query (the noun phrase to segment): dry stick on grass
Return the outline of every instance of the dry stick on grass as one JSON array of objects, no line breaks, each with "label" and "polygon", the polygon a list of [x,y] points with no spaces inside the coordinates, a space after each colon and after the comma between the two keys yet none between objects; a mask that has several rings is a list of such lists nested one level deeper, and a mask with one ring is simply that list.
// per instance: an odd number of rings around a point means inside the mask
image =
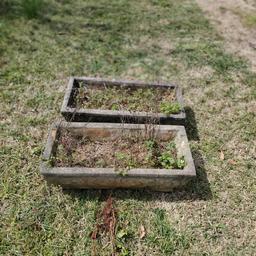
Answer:
[{"label": "dry stick on grass", "polygon": [[[97,238],[99,234],[105,234],[109,235],[112,252],[112,256],[116,255],[115,234],[116,225],[117,221],[116,214],[116,210],[114,207],[113,199],[111,195],[110,195],[107,200],[103,209],[100,213],[97,214],[96,226],[94,231],[91,234],[91,240],[92,238],[95,242]],[[96,255],[95,251],[95,243],[94,241],[93,243],[93,255]]]}]

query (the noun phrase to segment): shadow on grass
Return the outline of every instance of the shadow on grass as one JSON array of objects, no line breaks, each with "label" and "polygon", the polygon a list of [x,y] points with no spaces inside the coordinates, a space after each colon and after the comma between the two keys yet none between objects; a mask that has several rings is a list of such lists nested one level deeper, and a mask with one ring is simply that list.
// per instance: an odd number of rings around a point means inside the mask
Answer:
[{"label": "shadow on grass", "polygon": [[19,19],[23,17],[29,20],[30,19],[36,19],[37,21],[42,23],[42,24],[50,22],[50,18],[49,17],[55,13],[57,11],[52,3],[40,0],[22,1],[15,1],[1,0],[0,3],[0,16],[4,17],[10,20]]},{"label": "shadow on grass", "polygon": [[152,201],[159,200],[167,202],[183,201],[208,200],[212,199],[212,194],[205,170],[203,157],[199,151],[194,151],[192,152],[197,172],[197,176],[195,179],[188,183],[186,187],[182,189],[177,189],[171,192],[156,192],[148,190],[143,189],[133,190],[125,189],[105,190],[80,190],[64,189],[63,192],[68,194],[75,198],[79,198],[81,200],[92,200],[96,199],[101,201],[105,201],[109,195],[119,200],[128,199],[132,199],[140,201]]},{"label": "shadow on grass", "polygon": [[195,114],[192,108],[188,107],[185,107],[186,119],[186,123],[185,125],[188,138],[188,140],[193,140],[198,141],[200,140],[197,126]]},{"label": "shadow on grass", "polygon": [[0,16],[9,15],[12,11],[13,13],[13,6],[10,1],[4,0],[3,1],[1,0],[0,3]]}]

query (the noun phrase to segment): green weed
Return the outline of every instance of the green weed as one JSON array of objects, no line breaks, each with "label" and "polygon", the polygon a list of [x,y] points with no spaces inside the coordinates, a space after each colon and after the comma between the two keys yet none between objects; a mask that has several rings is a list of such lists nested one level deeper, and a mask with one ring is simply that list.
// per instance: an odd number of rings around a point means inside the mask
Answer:
[{"label": "green weed", "polygon": [[160,108],[161,112],[167,115],[174,114],[176,114],[180,112],[181,110],[180,104],[178,103],[172,103],[166,102],[162,102],[160,106]]},{"label": "green weed", "polygon": [[144,142],[146,143],[145,144],[148,150],[151,151],[153,150],[156,145],[156,142],[153,140],[148,140]]},{"label": "green weed", "polygon": [[169,151],[165,151],[167,152],[163,152],[159,158],[158,158],[160,163],[164,169],[169,169],[175,168],[182,169],[185,167],[186,163],[183,157],[176,159],[175,159]]}]

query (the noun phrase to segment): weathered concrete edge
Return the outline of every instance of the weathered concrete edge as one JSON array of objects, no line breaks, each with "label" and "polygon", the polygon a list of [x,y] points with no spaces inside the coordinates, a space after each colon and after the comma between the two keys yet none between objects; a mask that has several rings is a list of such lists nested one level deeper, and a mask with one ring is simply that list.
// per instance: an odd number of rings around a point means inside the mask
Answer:
[{"label": "weathered concrete edge", "polygon": [[63,101],[61,108],[61,113],[67,111],[68,106],[68,102],[71,96],[72,91],[74,83],[74,79],[75,81],[74,77],[70,77],[67,88],[66,89]]},{"label": "weathered concrete edge", "polygon": [[65,122],[60,122],[53,124],[50,130],[45,149],[42,157],[43,159],[40,166],[40,171],[43,176],[78,177],[110,177],[114,178],[116,177],[124,179],[134,177],[134,178],[139,177],[151,179],[152,178],[176,178],[185,177],[192,178],[196,176],[196,172],[186,133],[184,126],[166,125],[158,125],[160,130],[173,130],[177,132],[177,136],[175,140],[177,144],[177,149],[179,150],[179,154],[184,155],[187,165],[183,170],[171,169],[133,169],[129,170],[125,176],[122,176],[116,172],[113,168],[96,168],[74,167],[49,167],[48,160],[49,162],[53,150],[54,142],[56,139],[58,133],[58,129],[67,127],[72,128],[81,128],[85,127],[90,128],[103,128],[103,127],[107,129],[111,128],[128,129],[143,129],[145,125],[141,124],[135,124],[103,123],[83,123],[75,122],[71,123]]},{"label": "weathered concrete edge", "polygon": [[[97,116],[106,115],[111,117],[122,116],[133,117],[148,118],[150,117],[155,118],[168,119],[185,120],[186,116],[185,112],[184,105],[181,88],[177,85],[164,83],[147,83],[138,81],[114,80],[110,80],[97,78],[87,77],[70,77],[68,85],[65,92],[64,98],[61,109],[61,114],[66,118],[67,115],[86,115],[93,116],[93,115]],[[112,84],[118,85],[123,84],[130,86],[148,86],[148,85],[157,87],[161,86],[168,87],[175,89],[176,98],[181,108],[181,113],[177,114],[166,115],[162,113],[137,112],[122,111],[114,110],[89,109],[81,109],[73,108],[68,106],[72,91],[74,88],[74,80],[82,80],[89,83],[91,82],[101,84],[111,85]]]}]

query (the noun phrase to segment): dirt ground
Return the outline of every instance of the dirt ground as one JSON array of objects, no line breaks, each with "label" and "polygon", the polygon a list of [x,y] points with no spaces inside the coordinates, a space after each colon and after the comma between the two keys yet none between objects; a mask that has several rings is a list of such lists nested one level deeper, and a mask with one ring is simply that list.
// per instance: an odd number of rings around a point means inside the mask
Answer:
[{"label": "dirt ground", "polygon": [[[249,62],[253,71],[256,71],[256,0],[211,0],[207,1],[203,0],[196,0],[200,7],[205,13],[212,23],[217,29],[220,35],[224,38],[227,50],[231,52],[246,58]],[[250,16],[254,20],[250,23]]]}]

